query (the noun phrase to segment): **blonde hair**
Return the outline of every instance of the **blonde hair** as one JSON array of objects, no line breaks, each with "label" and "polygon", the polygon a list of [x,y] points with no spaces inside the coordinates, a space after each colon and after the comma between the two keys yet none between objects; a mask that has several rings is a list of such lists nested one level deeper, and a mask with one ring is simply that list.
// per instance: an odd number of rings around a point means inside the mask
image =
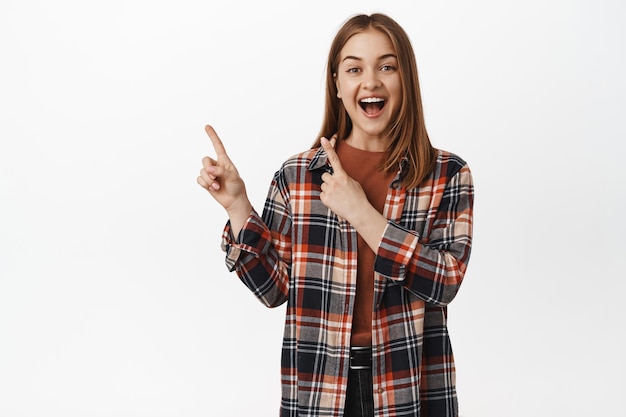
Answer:
[{"label": "blonde hair", "polygon": [[408,158],[408,163],[403,169],[402,183],[408,188],[417,187],[432,170],[435,162],[436,151],[432,146],[425,127],[415,55],[407,34],[397,22],[383,14],[374,14],[370,15],[357,15],[346,21],[335,36],[329,52],[326,73],[326,92],[324,116],[319,135],[312,147],[319,147],[321,137],[329,138],[336,133],[338,141],[347,138],[352,129],[352,123],[342,101],[337,98],[337,89],[334,77],[338,69],[341,50],[351,37],[370,28],[377,30],[388,36],[397,54],[399,71],[402,88],[402,98],[398,114],[387,129],[390,140],[381,167],[386,174],[396,173],[404,157]]}]

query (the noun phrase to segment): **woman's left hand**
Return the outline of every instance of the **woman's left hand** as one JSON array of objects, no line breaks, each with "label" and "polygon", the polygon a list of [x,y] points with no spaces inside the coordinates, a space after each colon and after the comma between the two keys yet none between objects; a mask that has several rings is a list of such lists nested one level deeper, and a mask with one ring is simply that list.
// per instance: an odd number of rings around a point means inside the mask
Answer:
[{"label": "woman's left hand", "polygon": [[372,206],[359,183],[346,174],[332,145],[326,138],[322,138],[321,143],[327,154],[330,163],[333,169],[333,175],[327,172],[322,175],[322,181],[320,198],[323,204],[352,225],[373,251],[377,253],[383,234],[387,225],[387,219]]},{"label": "woman's left hand", "polygon": [[338,156],[334,149],[333,144],[327,138],[321,138],[321,144],[327,154],[330,163],[333,169],[333,175],[327,172],[322,175],[322,181],[320,198],[323,204],[329,208],[339,216],[352,223],[351,219],[360,209],[371,205],[368,200],[360,184],[349,176],[343,169]]}]

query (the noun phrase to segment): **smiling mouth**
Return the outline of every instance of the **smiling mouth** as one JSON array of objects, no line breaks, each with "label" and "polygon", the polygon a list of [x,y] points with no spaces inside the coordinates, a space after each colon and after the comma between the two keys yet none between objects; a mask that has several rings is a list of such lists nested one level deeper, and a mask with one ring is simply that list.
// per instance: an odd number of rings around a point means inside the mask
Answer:
[{"label": "smiling mouth", "polygon": [[373,115],[381,111],[385,105],[385,101],[383,98],[375,97],[368,97],[370,98],[365,98],[359,101],[360,107],[369,115]]}]

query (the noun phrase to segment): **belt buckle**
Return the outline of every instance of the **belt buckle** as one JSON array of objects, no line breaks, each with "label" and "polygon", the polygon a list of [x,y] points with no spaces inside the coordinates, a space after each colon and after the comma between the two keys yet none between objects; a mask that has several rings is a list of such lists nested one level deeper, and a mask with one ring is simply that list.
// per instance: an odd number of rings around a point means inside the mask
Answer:
[{"label": "belt buckle", "polygon": [[[357,370],[371,369],[371,348],[367,347],[352,347],[350,350],[350,363],[349,365],[350,369]],[[356,362],[359,364],[354,364]]]}]

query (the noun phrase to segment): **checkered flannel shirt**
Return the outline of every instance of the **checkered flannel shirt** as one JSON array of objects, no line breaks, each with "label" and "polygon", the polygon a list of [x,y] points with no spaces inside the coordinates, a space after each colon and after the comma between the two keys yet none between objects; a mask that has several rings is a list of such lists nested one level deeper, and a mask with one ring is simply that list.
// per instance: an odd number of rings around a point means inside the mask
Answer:
[{"label": "checkered flannel shirt", "polygon": [[[227,222],[222,241],[228,269],[237,273],[243,283],[269,308],[287,303],[281,365],[282,396],[280,415],[284,417],[343,416],[349,364],[350,338],[357,277],[357,233],[348,222],[333,213],[320,200],[321,175],[329,169],[326,153],[318,147],[288,159],[273,178],[261,218],[255,211],[251,214],[236,240]],[[402,166],[389,187],[383,214],[389,220],[376,255],[372,333],[374,407],[376,416],[422,416],[452,417],[458,414],[454,363],[447,327],[447,305],[456,295],[467,267],[472,240],[473,190],[471,173],[466,163],[456,155],[439,150],[434,170],[417,188],[407,189],[401,185]]]}]

